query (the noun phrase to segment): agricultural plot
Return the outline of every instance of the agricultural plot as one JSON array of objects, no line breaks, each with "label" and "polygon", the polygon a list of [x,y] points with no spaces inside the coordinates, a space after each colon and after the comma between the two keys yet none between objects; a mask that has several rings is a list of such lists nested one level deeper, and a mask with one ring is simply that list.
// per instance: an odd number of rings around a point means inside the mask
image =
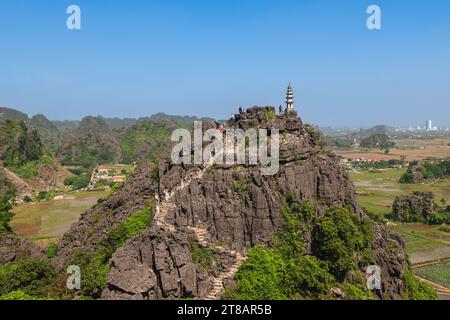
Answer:
[{"label": "agricultural plot", "polygon": [[374,149],[368,149],[336,150],[337,153],[345,158],[354,159],[362,158],[371,161],[390,160],[395,159],[399,160],[401,156],[405,156],[407,161],[418,160],[429,158],[443,158],[450,157],[450,138],[438,138],[436,139],[398,139],[394,141],[398,147],[390,150],[389,154],[385,154],[384,150]]},{"label": "agricultural plot", "polygon": [[423,267],[414,270],[415,273],[421,277],[438,284],[450,289],[450,262],[445,263],[437,264]]},{"label": "agricultural plot", "polygon": [[350,177],[356,188],[358,195],[358,200],[361,206],[369,211],[383,215],[391,213],[392,209],[392,205],[396,197],[416,191],[431,192],[435,194],[438,205],[441,199],[445,199],[450,202],[450,179],[445,180],[431,184],[402,184],[398,183],[401,176],[405,173],[406,169],[382,169],[375,172],[363,171],[353,172]]},{"label": "agricultural plot", "polygon": [[23,204],[15,207],[13,211],[15,215],[12,222],[12,226],[13,230],[38,244],[44,246],[59,239],[63,234],[69,230],[71,225],[76,221],[83,212],[95,204],[100,197],[105,197],[107,193],[103,192],[75,192],[66,194],[63,200],[52,200],[35,203]]},{"label": "agricultural plot", "polygon": [[393,226],[393,229],[401,234],[405,240],[406,244],[406,252],[409,256],[411,263],[414,264],[444,259],[450,257],[450,233],[446,232],[440,230],[440,226],[432,226],[420,223],[410,224],[402,224],[400,223]]},{"label": "agricultural plot", "polygon": [[[405,171],[404,169],[385,169],[374,172],[362,171],[352,173],[351,178],[356,188],[357,192],[358,201],[362,208],[373,213],[383,216],[392,212],[392,205],[396,197],[416,191],[433,192],[436,196],[435,201],[439,204],[441,199],[446,199],[450,204],[450,180],[447,180],[432,184],[420,185],[407,185],[398,183],[398,180]],[[418,223],[414,224],[398,223],[393,223],[390,228],[400,233],[404,237],[406,244],[406,251],[409,256],[411,262],[414,264],[442,259],[450,257],[450,233],[440,230],[440,226],[434,226]]]}]

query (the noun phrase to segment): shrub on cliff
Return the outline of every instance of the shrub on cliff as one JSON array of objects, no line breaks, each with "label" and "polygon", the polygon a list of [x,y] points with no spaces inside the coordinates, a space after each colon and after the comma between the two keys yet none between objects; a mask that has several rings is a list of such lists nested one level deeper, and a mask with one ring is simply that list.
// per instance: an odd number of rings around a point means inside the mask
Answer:
[{"label": "shrub on cliff", "polygon": [[5,211],[0,210],[0,235],[3,233],[8,233],[12,232],[12,230],[10,226],[10,222],[12,219],[14,215],[13,213],[8,210],[10,209],[6,210],[3,210]]},{"label": "shrub on cliff", "polygon": [[326,214],[318,219],[313,230],[313,241],[312,246],[314,255],[327,263],[332,274],[339,280],[343,280],[347,272],[357,267],[357,261],[355,257],[355,252],[363,252],[367,247],[372,237],[371,222],[367,219],[360,220],[359,217],[351,213],[348,209],[336,207],[332,207],[327,210]]},{"label": "shrub on cliff", "polygon": [[8,233],[12,231],[9,224],[14,214],[10,212],[11,208],[11,203],[14,202],[16,196],[16,192],[15,188],[11,182],[7,179],[4,173],[2,168],[0,168],[0,234],[3,233],[8,232]]},{"label": "shrub on cliff", "polygon": [[217,262],[218,258],[217,254],[213,251],[211,249],[202,247],[198,242],[194,241],[190,241],[189,245],[192,257],[192,261],[197,264],[201,266],[203,270],[207,272],[211,270],[212,266]]},{"label": "shrub on cliff", "polygon": [[[352,293],[356,294],[356,288],[363,287],[364,281],[358,278],[359,272],[359,264],[367,262],[362,260],[366,255],[369,243],[373,236],[372,225],[369,219],[361,219],[347,208],[329,207],[324,216],[316,217],[314,207],[307,203],[300,204],[294,201],[291,195],[285,194],[287,205],[280,210],[285,220],[285,226],[272,238],[269,248],[257,247],[252,249],[248,258],[236,276],[237,288],[232,291],[228,291],[228,298],[251,299],[278,299],[319,298],[329,297],[330,289],[342,282],[349,271],[353,271],[355,280]],[[306,256],[306,243],[304,235],[310,233],[312,237],[312,256]],[[371,293],[359,289],[358,294],[368,298],[372,297]],[[265,286],[271,288],[269,292],[263,291]]]},{"label": "shrub on cliff", "polygon": [[76,252],[71,264],[79,266],[83,275],[81,279],[81,291],[78,293],[85,298],[99,298],[103,290],[106,286],[106,277],[110,269],[109,261],[114,253],[128,240],[136,236],[151,224],[152,220],[153,206],[149,207],[139,211],[128,217],[125,221],[109,230],[105,238],[98,245],[95,252],[89,252],[82,250]]},{"label": "shrub on cliff", "polygon": [[21,290],[17,290],[19,291],[13,291],[7,294],[0,296],[0,300],[7,301],[9,300],[14,301],[27,300],[25,301],[36,300],[46,300],[46,299],[34,297]]},{"label": "shrub on cliff", "polygon": [[244,300],[284,300],[288,299],[283,282],[286,267],[284,262],[280,253],[275,250],[265,249],[261,246],[257,246],[249,250],[247,261],[241,267],[236,276],[237,289],[233,293],[227,292],[231,297]]},{"label": "shrub on cliff", "polygon": [[438,297],[434,289],[430,286],[422,282],[415,278],[411,270],[409,268],[405,273],[403,278],[405,285],[405,289],[406,293],[404,298],[408,300],[437,300]]},{"label": "shrub on cliff", "polygon": [[20,260],[7,265],[0,266],[0,296],[6,295],[12,292],[19,290],[25,294],[33,297],[46,298],[49,294],[51,290],[51,286],[56,276],[56,272],[50,262],[43,260],[33,260],[23,259],[25,260]]}]

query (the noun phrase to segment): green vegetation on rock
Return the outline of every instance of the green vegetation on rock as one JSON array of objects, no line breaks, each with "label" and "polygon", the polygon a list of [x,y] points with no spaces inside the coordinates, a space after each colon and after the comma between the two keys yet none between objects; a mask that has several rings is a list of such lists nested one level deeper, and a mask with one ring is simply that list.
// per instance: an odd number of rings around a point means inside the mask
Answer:
[{"label": "green vegetation on rock", "polygon": [[61,143],[61,138],[62,138],[61,134],[56,126],[51,122],[43,115],[39,114],[34,116],[30,119],[30,125],[37,130],[37,132],[41,140],[47,151],[54,155],[55,155]]},{"label": "green vegetation on rock", "polygon": [[361,219],[356,215],[350,213],[348,209],[335,207],[330,207],[327,211],[325,215],[318,218],[313,231],[313,253],[319,258],[327,263],[332,274],[336,276],[339,280],[343,280],[348,272],[356,268],[358,262],[354,255],[358,252],[361,252],[368,247],[369,243],[372,239],[372,228],[370,220],[366,219]]},{"label": "green vegetation on rock", "polygon": [[[335,286],[340,286],[346,273],[352,271],[356,274],[361,273],[358,268],[360,263],[366,263],[363,258],[369,242],[372,238],[371,222],[367,219],[361,220],[346,208],[330,207],[324,216],[317,218],[315,214],[315,208],[307,203],[300,204],[293,201],[289,194],[285,196],[289,205],[281,209],[286,224],[273,238],[268,248],[257,246],[249,250],[248,258],[236,275],[236,289],[226,291],[224,298],[265,300],[266,299],[307,299],[330,298],[330,289]],[[355,277],[354,283],[350,283],[342,288],[349,298],[373,298],[373,294],[365,289],[364,277]],[[303,235],[312,231],[313,243],[313,256],[306,255],[305,242]]]},{"label": "green vegetation on rock", "polygon": [[415,278],[411,270],[409,268],[405,273],[403,279],[405,283],[405,288],[406,292],[405,299],[412,300],[437,300],[438,297],[434,289],[430,286],[422,282]]},{"label": "green vegetation on rock", "polygon": [[89,175],[83,173],[83,174],[77,176],[73,176],[65,179],[63,183],[67,186],[71,186],[73,190],[77,190],[85,188],[89,185],[90,181],[90,179]]},{"label": "green vegetation on rock", "polygon": [[125,221],[109,230],[106,236],[97,246],[95,252],[88,252],[84,250],[78,250],[75,254],[71,264],[80,266],[83,276],[81,286],[81,290],[78,294],[84,297],[95,298],[99,298],[103,290],[106,286],[106,276],[110,269],[109,261],[114,253],[128,240],[136,236],[151,224],[152,218],[153,207],[152,206],[139,211],[128,217]]},{"label": "green vegetation on rock", "polygon": [[286,267],[284,262],[280,253],[275,250],[270,249],[266,249],[261,246],[257,246],[249,250],[247,261],[241,267],[235,277],[237,288],[226,292],[222,298],[248,300],[282,300],[289,299],[283,284],[284,274]]},{"label": "green vegetation on rock", "polygon": [[414,161],[410,162],[407,170],[400,178],[399,182],[405,184],[412,184],[421,183],[426,181],[442,179],[450,177],[450,160],[436,160]]},{"label": "green vegetation on rock", "polygon": [[0,265],[0,296],[4,299],[12,298],[14,296],[19,296],[23,298],[48,298],[51,293],[53,281],[55,280],[57,274],[49,261],[43,260],[35,260],[24,259],[5,265]]},{"label": "green vegetation on rock", "polygon": [[24,113],[14,109],[2,107],[0,107],[0,122],[3,122],[7,120],[20,121],[24,122],[28,121],[28,115]]},{"label": "green vegetation on rock", "polygon": [[3,123],[0,123],[0,159],[5,167],[13,171],[21,177],[26,179],[31,178],[37,175],[39,166],[44,165],[51,165],[53,161],[44,154],[43,147],[39,137],[36,131],[27,127],[25,122],[7,120]]},{"label": "green vegetation on rock", "polygon": [[204,271],[208,271],[212,268],[212,264],[216,262],[218,258],[216,254],[210,249],[201,247],[198,242],[194,241],[190,241],[190,249],[192,257],[193,262],[198,264],[202,267]]},{"label": "green vegetation on rock", "polygon": [[4,233],[8,233],[12,232],[10,225],[10,222],[14,215],[11,211],[10,211],[12,207],[12,203],[15,201],[16,193],[15,187],[13,185],[6,177],[4,173],[2,168],[0,166],[0,234]]},{"label": "green vegetation on rock", "polygon": [[140,121],[131,127],[123,131],[119,139],[121,151],[121,158],[123,163],[131,163],[143,159],[154,159],[158,158],[168,150],[171,135],[173,130],[176,129],[176,125],[177,124],[165,121],[160,122],[150,121]]},{"label": "green vegetation on rock", "polygon": [[57,154],[62,164],[80,166],[84,168],[92,168],[98,164],[115,163],[120,159],[120,148],[115,134],[111,131],[103,118],[89,116],[82,119],[77,129],[65,135]]},{"label": "green vegetation on rock", "polygon": [[11,301],[17,301],[24,300],[28,301],[33,300],[48,300],[44,298],[39,298],[32,296],[21,290],[17,290],[19,291],[13,291],[7,294],[0,296],[0,300],[6,301],[10,300]]}]

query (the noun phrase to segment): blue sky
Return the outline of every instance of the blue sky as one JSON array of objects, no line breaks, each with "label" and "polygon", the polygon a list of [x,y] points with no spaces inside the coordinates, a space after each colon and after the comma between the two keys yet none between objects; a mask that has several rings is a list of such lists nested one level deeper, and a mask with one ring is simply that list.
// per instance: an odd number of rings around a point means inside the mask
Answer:
[{"label": "blue sky", "polygon": [[[297,108],[306,122],[326,126],[368,126],[383,123],[394,125],[419,124],[429,118],[441,125],[450,125],[450,0],[371,1],[359,0],[277,0],[122,0],[20,0],[10,1],[0,0],[0,105],[19,109],[30,114],[43,113],[51,119],[77,119],[90,114],[108,116],[133,117],[146,116],[159,112],[227,118],[241,106],[281,104],[287,82],[292,81],[296,96]],[[378,4],[382,11],[382,30],[372,32],[366,28],[366,10],[369,4]],[[82,31],[66,30],[66,7],[72,4],[80,5],[82,12]]]}]

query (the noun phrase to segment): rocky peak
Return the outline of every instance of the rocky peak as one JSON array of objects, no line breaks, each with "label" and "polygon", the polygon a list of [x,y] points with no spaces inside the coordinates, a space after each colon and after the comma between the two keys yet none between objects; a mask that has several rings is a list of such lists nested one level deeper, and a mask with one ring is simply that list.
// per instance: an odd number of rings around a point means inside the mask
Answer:
[{"label": "rocky peak", "polygon": [[[56,260],[61,267],[68,263],[73,252],[78,248],[89,248],[92,252],[113,226],[143,207],[148,200],[155,199],[152,224],[137,236],[129,240],[115,252],[110,261],[110,270],[102,297],[108,299],[176,299],[189,297],[193,298],[214,299],[233,283],[233,277],[243,262],[248,249],[258,244],[267,245],[275,233],[286,223],[281,210],[287,205],[286,195],[299,203],[309,202],[316,206],[316,217],[323,215],[330,206],[347,207],[360,218],[365,216],[356,201],[355,191],[344,168],[340,166],[336,155],[322,151],[316,132],[301,122],[294,110],[277,115],[273,107],[255,107],[241,112],[228,121],[224,127],[244,129],[253,128],[279,128],[282,136],[280,149],[281,163],[279,172],[272,176],[263,176],[257,166],[245,165],[228,166],[224,165],[209,166],[177,165],[165,160],[156,167],[145,165],[126,183],[123,189],[115,193],[82,216],[80,220],[63,239]],[[390,270],[388,265],[395,265],[396,269],[386,274],[383,292],[393,298],[402,293],[403,289],[401,275],[406,265],[401,242],[388,234],[383,227],[379,225],[373,245],[376,260],[383,270]],[[193,256],[192,241],[214,256],[213,262],[206,271]],[[303,235],[306,245],[307,254],[312,254],[311,244],[313,240],[311,232],[307,232]],[[203,121],[203,130],[223,126],[213,121]],[[388,239],[399,245],[386,254],[385,245]]]},{"label": "rocky peak", "polygon": [[256,106],[245,110],[241,108],[239,113],[234,115],[227,123],[227,126],[233,128],[246,130],[250,128],[260,129],[266,129],[270,128],[275,129],[279,129],[281,133],[285,131],[290,132],[299,132],[303,126],[302,120],[299,118],[297,113],[293,110],[280,111],[278,114],[273,106],[261,107]]},{"label": "rocky peak", "polygon": [[395,220],[405,222],[418,222],[425,221],[428,216],[433,213],[435,209],[434,194],[430,192],[414,192],[407,195],[400,196],[395,199],[393,206],[393,215]]},{"label": "rocky peak", "polygon": [[84,118],[83,118],[80,123],[78,128],[77,131],[81,133],[108,133],[110,130],[106,122],[103,118],[99,117],[88,116]]}]

